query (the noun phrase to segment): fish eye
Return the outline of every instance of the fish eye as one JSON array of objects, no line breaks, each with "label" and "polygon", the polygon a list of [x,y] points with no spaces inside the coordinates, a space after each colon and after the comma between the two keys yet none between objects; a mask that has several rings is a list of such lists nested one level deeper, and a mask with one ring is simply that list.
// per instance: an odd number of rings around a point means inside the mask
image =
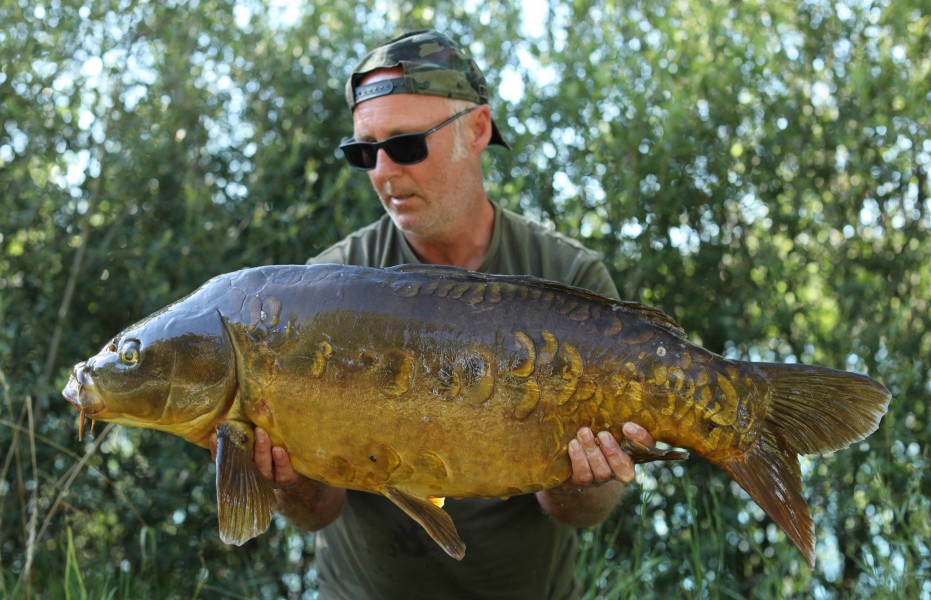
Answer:
[{"label": "fish eye", "polygon": [[124,365],[131,366],[137,363],[140,357],[140,342],[134,339],[130,339],[122,343],[119,349],[119,359]]}]

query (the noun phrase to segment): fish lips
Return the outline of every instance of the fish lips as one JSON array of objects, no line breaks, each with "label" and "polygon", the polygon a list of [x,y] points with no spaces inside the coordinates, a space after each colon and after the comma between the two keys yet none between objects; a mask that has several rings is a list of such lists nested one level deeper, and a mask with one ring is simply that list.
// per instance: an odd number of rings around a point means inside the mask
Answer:
[{"label": "fish lips", "polygon": [[86,362],[82,362],[75,365],[68,382],[62,391],[62,396],[72,405],[88,416],[92,417],[95,413],[99,412],[104,408],[102,404],[94,401],[94,395],[88,392],[93,388],[93,382],[90,376],[89,369]]}]

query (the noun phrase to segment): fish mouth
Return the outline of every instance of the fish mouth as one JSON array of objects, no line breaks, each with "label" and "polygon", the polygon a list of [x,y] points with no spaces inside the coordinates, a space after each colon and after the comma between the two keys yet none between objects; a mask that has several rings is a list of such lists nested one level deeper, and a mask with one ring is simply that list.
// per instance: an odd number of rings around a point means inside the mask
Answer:
[{"label": "fish mouth", "polygon": [[68,382],[62,391],[62,396],[72,405],[80,411],[79,424],[79,440],[83,439],[83,434],[86,418],[91,418],[91,432],[96,421],[94,417],[104,410],[105,406],[94,398],[90,391],[94,384],[89,373],[89,368],[86,362],[76,364]]}]

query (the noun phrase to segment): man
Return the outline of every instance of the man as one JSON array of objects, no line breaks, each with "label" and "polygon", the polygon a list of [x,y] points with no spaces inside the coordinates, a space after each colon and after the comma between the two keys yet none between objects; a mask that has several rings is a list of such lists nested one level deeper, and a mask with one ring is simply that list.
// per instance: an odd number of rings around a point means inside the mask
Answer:
[{"label": "man", "polygon": [[[311,260],[383,267],[403,263],[446,264],[490,273],[536,275],[617,297],[617,291],[598,256],[577,243],[502,209],[486,197],[480,156],[489,143],[508,147],[491,116],[484,76],[469,56],[449,39],[433,31],[417,31],[385,43],[364,58],[348,80],[345,94],[353,115],[354,137],[340,145],[346,158],[355,167],[366,171],[387,213],[380,221],[356,232]],[[634,476],[633,464],[610,433],[582,429],[568,447],[573,472],[570,480],[557,488],[508,499],[447,500],[446,506],[469,549],[461,563],[446,556],[414,521],[381,496],[329,487],[295,473],[283,448],[271,448],[267,434],[258,431],[253,459],[262,474],[276,483],[280,511],[297,527],[317,531],[317,568],[322,598],[575,598],[579,592],[573,573],[577,547],[575,528],[593,526],[607,517]],[[647,432],[634,424],[624,424],[624,435],[648,447],[655,444]]]}]

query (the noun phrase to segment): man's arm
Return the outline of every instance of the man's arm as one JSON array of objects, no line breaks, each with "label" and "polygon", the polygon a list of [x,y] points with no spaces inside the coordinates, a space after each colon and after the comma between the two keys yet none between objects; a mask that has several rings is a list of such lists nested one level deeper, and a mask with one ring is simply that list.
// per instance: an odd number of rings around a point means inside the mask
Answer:
[{"label": "man's arm", "polygon": [[[613,436],[607,432],[599,432],[596,437],[590,429],[581,427],[576,438],[570,441],[568,448],[572,469],[572,476],[562,485],[537,493],[537,499],[544,511],[556,520],[577,527],[590,527],[598,524],[608,517],[622,496],[626,485],[634,481],[634,464],[627,453],[622,450]],[[623,432],[626,438],[651,448],[655,446],[655,441],[645,429],[633,423],[624,423]]]}]

